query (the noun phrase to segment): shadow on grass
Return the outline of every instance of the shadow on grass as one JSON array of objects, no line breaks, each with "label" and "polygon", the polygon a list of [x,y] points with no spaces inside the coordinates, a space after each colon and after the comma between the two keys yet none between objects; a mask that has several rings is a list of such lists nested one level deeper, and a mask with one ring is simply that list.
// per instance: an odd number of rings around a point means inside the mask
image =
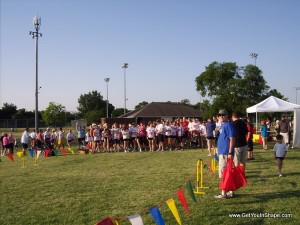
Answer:
[{"label": "shadow on grass", "polygon": [[[236,194],[234,198],[235,199],[241,198],[246,199],[249,197],[249,199],[256,199],[252,201],[251,200],[249,201],[239,202],[239,204],[244,205],[246,205],[256,203],[267,202],[271,200],[273,200],[277,198],[284,199],[294,198],[294,197],[298,198],[300,197],[300,193],[299,190],[296,190],[292,191],[277,192],[269,193],[251,194],[240,194],[242,195]],[[236,203],[237,202],[234,202],[230,203],[227,204],[231,205],[235,205]],[[294,183],[295,189],[297,185],[297,184]],[[291,183],[293,183],[292,181]]]},{"label": "shadow on grass", "polygon": [[286,160],[290,161],[291,160],[295,160],[299,161],[300,160],[300,156],[291,156],[287,155],[290,153],[288,151],[287,153]]}]

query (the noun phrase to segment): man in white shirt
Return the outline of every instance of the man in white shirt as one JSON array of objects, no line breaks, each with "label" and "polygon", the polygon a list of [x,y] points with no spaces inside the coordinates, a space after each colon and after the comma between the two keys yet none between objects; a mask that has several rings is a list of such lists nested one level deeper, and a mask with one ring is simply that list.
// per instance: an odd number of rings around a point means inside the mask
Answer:
[{"label": "man in white shirt", "polygon": [[30,136],[28,132],[29,130],[27,127],[24,132],[22,134],[21,139],[21,143],[23,151],[23,154],[26,155],[26,152],[28,147],[28,143]]}]

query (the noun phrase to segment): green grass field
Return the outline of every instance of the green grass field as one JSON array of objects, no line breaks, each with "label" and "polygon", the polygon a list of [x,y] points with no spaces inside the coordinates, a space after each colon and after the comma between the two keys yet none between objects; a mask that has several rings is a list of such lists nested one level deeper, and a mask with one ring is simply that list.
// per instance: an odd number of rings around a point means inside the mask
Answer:
[{"label": "green grass field", "polygon": [[[288,152],[283,168],[284,177],[278,178],[276,164],[273,158],[273,152],[259,149],[255,149],[254,155],[255,159],[248,162],[246,172],[248,181],[248,185],[236,192],[236,197],[229,199],[215,199],[214,195],[220,192],[218,186],[220,181],[216,175],[212,176],[209,170],[204,171],[204,185],[211,188],[205,189],[206,195],[196,195],[197,203],[193,202],[186,188],[183,188],[191,213],[189,217],[177,198],[176,193],[180,187],[190,180],[195,188],[196,181],[195,174],[197,160],[202,158],[205,163],[210,163],[212,157],[208,157],[206,150],[197,149],[193,150],[157,152],[127,153],[100,153],[87,155],[69,154],[65,157],[60,153],[58,157],[39,158],[37,162],[28,155],[25,159],[25,168],[22,168],[23,164],[21,159],[15,154],[15,162],[10,161],[8,157],[1,157],[0,168],[0,197],[1,201],[0,210],[0,224],[6,225],[11,224],[94,224],[107,216],[124,218],[139,213],[145,224],[156,224],[148,211],[153,205],[158,207],[166,224],[172,225],[177,223],[165,202],[169,198],[174,198],[182,223],[187,225],[214,224],[300,224],[299,212],[300,204],[300,163],[300,149],[293,149]],[[289,218],[272,218],[273,214],[283,214]],[[122,220],[121,225],[127,225],[132,224],[127,220]],[[235,219],[229,214],[237,214]]]}]

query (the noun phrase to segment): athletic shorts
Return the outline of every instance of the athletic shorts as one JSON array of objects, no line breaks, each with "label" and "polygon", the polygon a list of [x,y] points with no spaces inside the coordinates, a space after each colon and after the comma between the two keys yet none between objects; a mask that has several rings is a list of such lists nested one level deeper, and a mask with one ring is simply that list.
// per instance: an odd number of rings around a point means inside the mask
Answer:
[{"label": "athletic shorts", "polygon": [[113,139],[113,144],[120,144],[120,140],[118,139]]},{"label": "athletic shorts", "polygon": [[23,149],[27,149],[28,148],[28,144],[26,143],[22,143],[22,147]]},{"label": "athletic shorts", "polygon": [[250,151],[253,151],[253,141],[251,140],[252,141],[248,141],[248,149],[246,150]]},{"label": "athletic shorts", "polygon": [[159,142],[164,142],[164,139],[165,135],[163,134],[159,134],[157,135],[158,139]]},{"label": "athletic shorts", "polygon": [[214,140],[214,137],[212,136],[207,136],[206,139],[210,140]]},{"label": "athletic shorts", "polygon": [[247,152],[248,146],[247,145],[240,147],[236,147],[234,150],[234,162],[236,163],[240,163],[245,164],[247,159]]},{"label": "athletic shorts", "polygon": [[227,155],[223,155],[221,154],[217,157],[219,157],[219,178],[222,178],[222,174],[224,169],[226,168],[227,164],[227,160],[228,156]]}]

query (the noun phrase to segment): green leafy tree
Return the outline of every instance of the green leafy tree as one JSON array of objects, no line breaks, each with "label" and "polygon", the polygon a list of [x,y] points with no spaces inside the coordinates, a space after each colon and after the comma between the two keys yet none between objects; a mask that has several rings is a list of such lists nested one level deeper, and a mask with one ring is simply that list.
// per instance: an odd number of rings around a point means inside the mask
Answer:
[{"label": "green leafy tree", "polygon": [[124,114],[124,108],[116,108],[112,113],[111,117],[112,116],[114,118],[118,117]]},{"label": "green leafy tree", "polygon": [[[202,113],[202,116],[200,116],[204,119],[206,119],[215,113],[212,110],[212,106],[209,100],[205,100],[202,102],[198,102],[197,104],[193,105],[193,108],[200,110]],[[201,103],[201,106],[200,105]],[[201,110],[200,109],[201,107]]]},{"label": "green leafy tree", "polygon": [[[92,91],[87,94],[81,94],[78,100],[79,105],[77,108],[80,114],[86,119],[88,123],[96,122],[100,122],[100,118],[106,117],[106,102],[103,98],[100,93],[96,91]],[[111,115],[115,107],[111,104],[109,102],[108,107],[108,115]]]},{"label": "green leafy tree", "polygon": [[13,116],[13,119],[34,119],[35,117],[35,113],[32,111],[27,111],[25,110],[27,109],[23,108],[18,110],[17,111]]},{"label": "green leafy tree", "polygon": [[91,110],[85,113],[85,119],[86,119],[88,124],[95,123],[97,123],[97,125],[100,121],[101,117],[106,117],[104,116],[100,116],[102,115],[106,114],[105,113],[104,109],[100,109],[102,110]]},{"label": "green leafy tree", "polygon": [[267,98],[271,96],[273,96],[283,100],[288,101],[287,97],[286,99],[280,92],[279,93],[277,89],[273,89],[271,90],[266,94],[265,98]]},{"label": "green leafy tree", "polygon": [[42,118],[46,125],[49,126],[59,126],[65,123],[66,117],[66,112],[65,107],[60,104],[54,103],[55,102],[50,102],[48,106],[42,113]]},{"label": "green leafy tree", "polygon": [[12,119],[14,114],[17,113],[17,106],[13,105],[15,104],[4,103],[3,106],[0,111],[0,117],[4,119]]},{"label": "green leafy tree", "polygon": [[138,109],[143,107],[149,104],[148,102],[144,101],[142,102],[141,102],[137,105],[136,105],[134,109]]},{"label": "green leafy tree", "polygon": [[180,101],[180,104],[182,104],[186,106],[191,106],[190,100],[188,99],[184,99]]},{"label": "green leafy tree", "polygon": [[246,108],[264,99],[268,92],[269,88],[262,75],[262,71],[257,67],[252,65],[248,65],[245,67],[238,67],[236,63],[228,62],[221,63],[217,62],[213,62],[195,79],[196,83],[196,89],[200,92],[203,97],[207,95],[212,98],[212,106],[210,109],[211,116],[215,115],[219,109],[224,108],[230,112],[235,111],[245,114]]}]

